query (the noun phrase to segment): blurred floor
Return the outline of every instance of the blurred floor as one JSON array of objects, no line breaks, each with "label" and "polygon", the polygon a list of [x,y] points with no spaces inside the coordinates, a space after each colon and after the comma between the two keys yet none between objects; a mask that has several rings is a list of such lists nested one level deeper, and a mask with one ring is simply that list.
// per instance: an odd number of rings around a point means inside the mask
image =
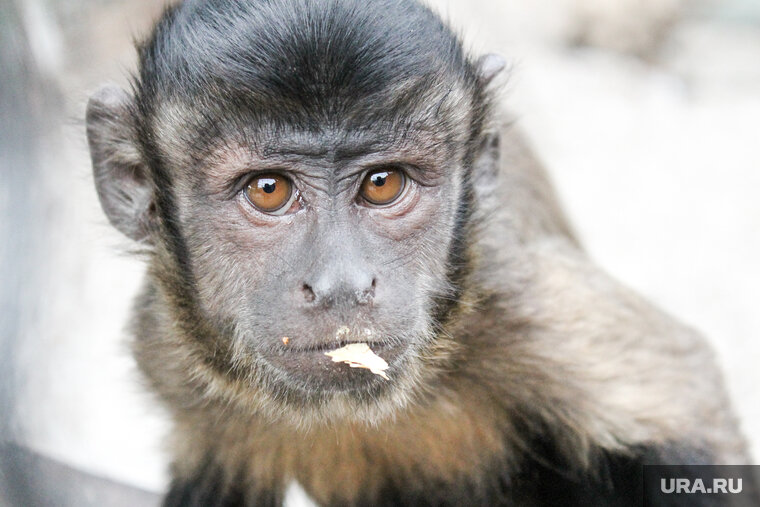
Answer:
[{"label": "blurred floor", "polygon": [[[433,4],[459,27],[475,52],[499,51],[513,62],[511,78],[505,85],[504,102],[515,113],[551,172],[569,213],[593,257],[616,276],[711,338],[724,366],[729,388],[756,456],[760,456],[760,376],[756,364],[760,356],[760,200],[756,195],[760,185],[760,8],[752,1],[539,0],[535,1],[440,0]],[[167,428],[165,415],[141,386],[124,342],[124,323],[143,268],[129,252],[130,245],[109,227],[99,208],[92,183],[81,121],[87,96],[103,80],[125,84],[134,65],[131,36],[142,34],[161,10],[163,0],[0,1],[2,85],[0,120],[0,234],[4,235],[0,249],[0,351],[3,371],[11,372],[0,386],[0,403],[10,408],[0,429],[39,452],[86,471],[156,491],[165,487],[166,475],[160,437]]]}]

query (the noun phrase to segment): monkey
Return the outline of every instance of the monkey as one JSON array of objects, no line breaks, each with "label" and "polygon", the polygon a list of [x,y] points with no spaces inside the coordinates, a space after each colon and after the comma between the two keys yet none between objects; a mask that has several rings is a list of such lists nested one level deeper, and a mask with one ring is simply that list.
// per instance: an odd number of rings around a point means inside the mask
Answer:
[{"label": "monkey", "polygon": [[[749,459],[711,350],[703,338],[613,279],[591,261],[565,216],[545,169],[498,100],[500,79],[508,72],[503,57],[470,55],[455,32],[429,8],[414,0],[246,0],[189,0],[168,8],[138,48],[139,61],[130,92],[108,84],[91,95],[85,117],[97,196],[110,223],[136,244],[148,264],[144,284],[135,302],[130,328],[134,356],[149,386],[171,414],[171,480],[165,506],[280,505],[290,484],[298,484],[318,505],[636,505],[641,503],[643,464],[706,465],[746,463]],[[326,352],[362,343],[388,365],[382,374],[331,359]]]}]

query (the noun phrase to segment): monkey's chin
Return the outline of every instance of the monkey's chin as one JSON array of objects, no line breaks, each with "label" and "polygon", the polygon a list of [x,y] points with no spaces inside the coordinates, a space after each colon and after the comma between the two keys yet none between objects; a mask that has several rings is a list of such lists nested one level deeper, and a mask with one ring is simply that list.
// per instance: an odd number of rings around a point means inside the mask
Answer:
[{"label": "monkey's chin", "polygon": [[426,347],[408,342],[400,345],[372,346],[372,350],[389,364],[387,379],[361,368],[351,368],[348,364],[334,362],[324,354],[326,350],[297,351],[287,355],[283,353],[265,358],[266,368],[262,371],[265,383],[253,388],[257,394],[249,408],[276,423],[302,429],[323,425],[331,426],[347,423],[375,427],[402,414],[411,407],[423,403],[435,392],[431,387],[446,370],[447,357],[434,342]]},{"label": "monkey's chin", "polygon": [[301,351],[277,361],[276,372],[257,411],[276,423],[290,426],[297,430],[345,424],[357,424],[368,427],[377,427],[387,421],[395,418],[417,399],[419,384],[419,359],[413,352],[414,347],[406,346],[373,347],[375,353],[388,362],[387,379],[373,373],[367,369],[353,368],[346,364],[333,362],[323,351]]},{"label": "monkey's chin", "polygon": [[277,372],[277,377],[291,388],[308,395],[335,393],[378,394],[394,386],[396,380],[402,376],[410,347],[406,344],[381,344],[373,343],[371,347],[374,353],[387,362],[389,367],[381,375],[373,372],[366,368],[352,367],[342,362],[335,362],[326,353],[336,347],[305,350],[287,350],[280,354],[268,357],[267,361]]}]

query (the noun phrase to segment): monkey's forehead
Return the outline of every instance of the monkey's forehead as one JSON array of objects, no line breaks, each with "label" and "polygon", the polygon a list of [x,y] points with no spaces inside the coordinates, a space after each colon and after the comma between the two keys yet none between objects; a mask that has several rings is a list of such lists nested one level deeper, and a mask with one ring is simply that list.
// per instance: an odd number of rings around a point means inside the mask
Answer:
[{"label": "monkey's forehead", "polygon": [[417,78],[405,82],[398,83],[391,89],[368,99],[367,104],[335,98],[331,107],[314,109],[301,102],[283,104],[277,100],[266,102],[265,96],[231,96],[212,88],[195,97],[171,97],[155,105],[150,118],[154,132],[161,138],[164,133],[202,150],[205,144],[228,140],[236,140],[259,146],[272,139],[324,137],[334,139],[386,141],[387,145],[397,143],[399,138],[410,139],[425,137],[442,143],[452,136],[458,140],[468,133],[475,114],[472,94],[457,84],[433,85]]},{"label": "monkey's forehead", "polygon": [[406,0],[328,0],[317,2],[306,0],[281,0],[236,2],[232,0],[198,0],[187,2],[168,12],[157,25],[152,36],[141,48],[141,69],[137,85],[139,99],[147,105],[171,97],[192,101],[226,98],[227,103],[262,114],[266,112],[309,117],[335,115],[349,116],[360,111],[378,113],[378,107],[401,109],[404,105],[419,103],[427,88],[455,83],[465,89],[477,85],[476,71],[464,54],[459,39],[431,11],[415,2]]}]

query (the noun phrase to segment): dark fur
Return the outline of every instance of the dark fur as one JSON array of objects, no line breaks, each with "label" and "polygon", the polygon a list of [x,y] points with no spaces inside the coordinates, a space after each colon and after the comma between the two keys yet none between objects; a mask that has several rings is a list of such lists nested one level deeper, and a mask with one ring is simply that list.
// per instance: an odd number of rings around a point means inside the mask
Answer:
[{"label": "dark fur", "polygon": [[[517,131],[497,122],[491,82],[499,62],[470,59],[453,33],[429,10],[410,0],[189,1],[167,11],[141,49],[133,96],[109,87],[95,94],[88,108],[88,133],[99,195],[111,223],[149,250],[149,274],[134,314],[135,352],[140,367],[175,418],[173,483],[165,505],[276,505],[290,481],[297,480],[318,503],[336,505],[636,505],[642,500],[641,464],[666,462],[723,463],[747,460],[710,352],[701,338],[611,280],[587,259],[561,212],[543,171]],[[352,341],[361,327],[403,351],[391,363],[391,381],[380,381],[367,371],[340,370],[297,377],[302,365],[283,349],[279,338],[287,334],[296,346],[324,346],[323,337],[346,321]],[[357,208],[351,170],[365,167],[362,156],[410,159],[420,203],[386,229],[379,212]],[[235,207],[234,202],[251,171],[275,159],[279,167],[305,171],[306,212],[275,221]],[[304,305],[297,291],[324,279],[340,304]],[[380,290],[370,306],[354,298],[370,281]]]}]

